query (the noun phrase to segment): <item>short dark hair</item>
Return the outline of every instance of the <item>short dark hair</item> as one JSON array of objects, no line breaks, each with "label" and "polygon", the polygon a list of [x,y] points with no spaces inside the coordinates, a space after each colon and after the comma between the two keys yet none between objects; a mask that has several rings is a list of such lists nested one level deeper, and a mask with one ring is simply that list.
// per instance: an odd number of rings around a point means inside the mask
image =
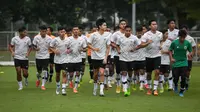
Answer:
[{"label": "short dark hair", "polygon": [[59,28],[58,26],[58,31],[63,30],[65,30],[65,28],[61,26]]},{"label": "short dark hair", "polygon": [[47,30],[49,28],[51,32],[53,32],[53,28],[49,26],[48,28],[47,26]]},{"label": "short dark hair", "polygon": [[115,26],[114,29],[114,31],[119,30],[119,26]]},{"label": "short dark hair", "polygon": [[178,36],[180,37],[184,37],[182,36],[186,37],[187,36],[187,32],[186,31],[181,29],[182,30],[179,30]]},{"label": "short dark hair", "polygon": [[142,27],[144,26],[140,26],[136,28],[136,32],[140,32],[144,30],[143,29]]},{"label": "short dark hair", "polygon": [[149,26],[150,26],[152,22],[156,22],[156,20],[150,20],[149,22]]},{"label": "short dark hair", "polygon": [[124,19],[122,19],[119,21],[119,25],[121,22],[126,22],[126,23],[128,22]]},{"label": "short dark hair", "polygon": [[44,25],[43,25],[38,28],[41,30],[47,30],[47,27]]},{"label": "short dark hair", "polygon": [[187,25],[182,25],[180,29],[186,28],[184,29],[188,30],[189,29]]},{"label": "short dark hair", "polygon": [[167,24],[171,24],[169,23],[173,21],[174,22],[176,22],[175,19],[169,19],[167,22]]},{"label": "short dark hair", "polygon": [[133,28],[129,25],[128,25],[124,27],[126,28],[124,29],[128,28],[132,29]]},{"label": "short dark hair", "polygon": [[99,29],[99,25],[100,26],[104,23],[106,23],[105,19],[101,18],[102,19],[98,19],[96,22],[97,29],[98,27]]},{"label": "short dark hair", "polygon": [[18,32],[22,32],[26,30],[26,27],[22,26],[24,27],[20,27],[18,30]]},{"label": "short dark hair", "polygon": [[69,28],[69,27],[65,29],[66,31],[67,32],[71,32],[72,30],[72,28]]}]

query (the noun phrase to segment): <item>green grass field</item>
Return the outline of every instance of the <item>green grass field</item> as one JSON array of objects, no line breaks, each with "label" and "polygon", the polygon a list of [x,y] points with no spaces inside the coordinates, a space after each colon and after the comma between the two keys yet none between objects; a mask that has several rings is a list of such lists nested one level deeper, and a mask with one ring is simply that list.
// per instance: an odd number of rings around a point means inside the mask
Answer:
[{"label": "green grass field", "polygon": [[106,97],[92,96],[93,84],[88,84],[89,77],[87,69],[84,78],[84,83],[80,88],[78,94],[74,94],[71,89],[67,89],[68,94],[67,96],[57,95],[55,93],[55,86],[56,88],[55,82],[46,84],[47,90],[43,91],[35,87],[35,82],[36,78],[35,74],[36,72],[35,67],[30,67],[29,71],[30,75],[29,80],[29,86],[24,88],[22,91],[18,91],[18,86],[17,84],[15,71],[14,67],[1,67],[0,71],[4,71],[4,74],[0,74],[0,112],[200,112],[200,82],[200,78],[199,71],[200,67],[194,67],[192,71],[191,86],[188,92],[185,93],[185,97],[182,98],[172,92],[167,91],[162,94],[159,94],[159,96],[148,96],[143,92],[138,91],[133,91],[131,96],[127,97],[124,97],[123,94],[115,94],[115,87],[105,92]]}]

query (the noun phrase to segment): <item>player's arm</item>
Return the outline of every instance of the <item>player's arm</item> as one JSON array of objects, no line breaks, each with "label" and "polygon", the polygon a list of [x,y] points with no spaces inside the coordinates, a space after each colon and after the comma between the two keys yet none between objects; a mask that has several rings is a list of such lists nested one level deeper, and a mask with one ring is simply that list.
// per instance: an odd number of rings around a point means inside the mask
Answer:
[{"label": "player's arm", "polygon": [[9,50],[11,53],[13,57],[14,55],[14,45],[10,44],[9,46]]},{"label": "player's arm", "polygon": [[141,43],[137,48],[137,49],[141,48],[145,48],[146,47],[154,41],[148,39],[146,35],[143,35],[141,38]]},{"label": "player's arm", "polygon": [[192,59],[193,55],[193,49],[191,44],[189,42],[188,45],[187,49],[189,52],[188,56],[189,54],[189,58],[190,56]]},{"label": "player's arm", "polygon": [[116,49],[119,55],[121,53],[120,49],[121,51],[120,47],[120,43],[121,43],[120,39],[118,39],[116,45]]},{"label": "player's arm", "polygon": [[39,51],[39,49],[37,45],[37,37],[34,37],[33,41],[32,44],[33,42],[32,46],[34,50]]},{"label": "player's arm", "polygon": [[110,50],[110,45],[107,45],[106,48],[106,59],[108,57]]},{"label": "player's arm", "polygon": [[113,41],[118,37],[114,34],[113,34],[110,39],[111,44],[110,45],[111,47],[116,48],[117,48],[117,46],[115,42]]},{"label": "player's arm", "polygon": [[28,46],[29,47],[26,55],[27,56],[29,56],[32,50],[32,46],[31,39],[29,37]]},{"label": "player's arm", "polygon": [[174,43],[172,41],[172,45],[171,43],[169,50],[170,61],[173,63],[175,62],[175,59],[173,57]]},{"label": "player's arm", "polygon": [[94,48],[92,45],[93,39],[93,35],[91,35],[91,36],[88,40],[88,48],[94,51],[98,52],[99,50],[99,48]]}]

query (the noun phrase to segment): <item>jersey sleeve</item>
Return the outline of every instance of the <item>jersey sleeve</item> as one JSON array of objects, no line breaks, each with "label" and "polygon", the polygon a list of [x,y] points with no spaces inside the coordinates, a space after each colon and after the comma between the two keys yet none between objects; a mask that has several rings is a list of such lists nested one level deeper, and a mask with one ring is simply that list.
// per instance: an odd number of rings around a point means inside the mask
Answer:
[{"label": "jersey sleeve", "polygon": [[195,42],[194,38],[191,38],[191,43],[192,47],[195,47],[196,46],[196,42]]},{"label": "jersey sleeve", "polygon": [[54,39],[53,39],[50,44],[50,47],[55,47],[56,45],[56,41],[58,40]]},{"label": "jersey sleeve", "polygon": [[15,38],[12,38],[11,41],[10,45],[11,44],[13,47],[15,44]]},{"label": "jersey sleeve", "polygon": [[87,40],[90,45],[93,41],[94,35],[94,34],[91,34],[91,35]]},{"label": "jersey sleeve", "polygon": [[175,46],[174,43],[175,42],[172,42],[169,48],[170,51],[173,51]]},{"label": "jersey sleeve", "polygon": [[31,40],[28,36],[28,46],[31,46],[32,45]]},{"label": "jersey sleeve", "polygon": [[82,47],[85,48],[87,47],[87,44],[85,40],[83,40]]},{"label": "jersey sleeve", "polygon": [[163,33],[161,33],[158,35],[160,39],[160,41],[163,40]]},{"label": "jersey sleeve", "polygon": [[140,40],[137,38],[135,38],[135,43],[137,46],[141,44],[141,40]]},{"label": "jersey sleeve", "polygon": [[121,43],[121,39],[118,39],[116,43],[117,46],[118,44],[118,47]]},{"label": "jersey sleeve", "polygon": [[32,44],[33,42],[33,45],[37,45],[37,37],[34,37]]},{"label": "jersey sleeve", "polygon": [[148,37],[147,39],[147,35],[144,34],[141,38],[141,42],[147,42]]},{"label": "jersey sleeve", "polygon": [[116,42],[114,41],[118,38],[117,37],[115,33],[113,35],[112,33],[110,40],[112,42]]}]

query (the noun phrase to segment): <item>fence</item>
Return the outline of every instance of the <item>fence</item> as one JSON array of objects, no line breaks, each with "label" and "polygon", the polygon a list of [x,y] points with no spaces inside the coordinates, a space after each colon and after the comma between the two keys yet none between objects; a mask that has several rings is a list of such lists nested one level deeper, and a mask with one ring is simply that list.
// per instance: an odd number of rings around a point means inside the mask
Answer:
[{"label": "fence", "polygon": [[[15,36],[15,32],[5,31],[1,32],[0,33],[0,64],[2,64],[3,63],[7,65],[8,64],[13,63],[13,59],[10,52],[8,50],[8,46],[12,38],[13,37]],[[200,37],[194,37],[196,44],[197,42],[196,53],[193,60],[195,62],[200,62]],[[29,30],[28,35],[32,40],[34,36],[38,34],[38,31],[30,31]],[[32,51],[29,57],[30,62],[34,62],[35,60],[35,53],[36,52]]]}]

